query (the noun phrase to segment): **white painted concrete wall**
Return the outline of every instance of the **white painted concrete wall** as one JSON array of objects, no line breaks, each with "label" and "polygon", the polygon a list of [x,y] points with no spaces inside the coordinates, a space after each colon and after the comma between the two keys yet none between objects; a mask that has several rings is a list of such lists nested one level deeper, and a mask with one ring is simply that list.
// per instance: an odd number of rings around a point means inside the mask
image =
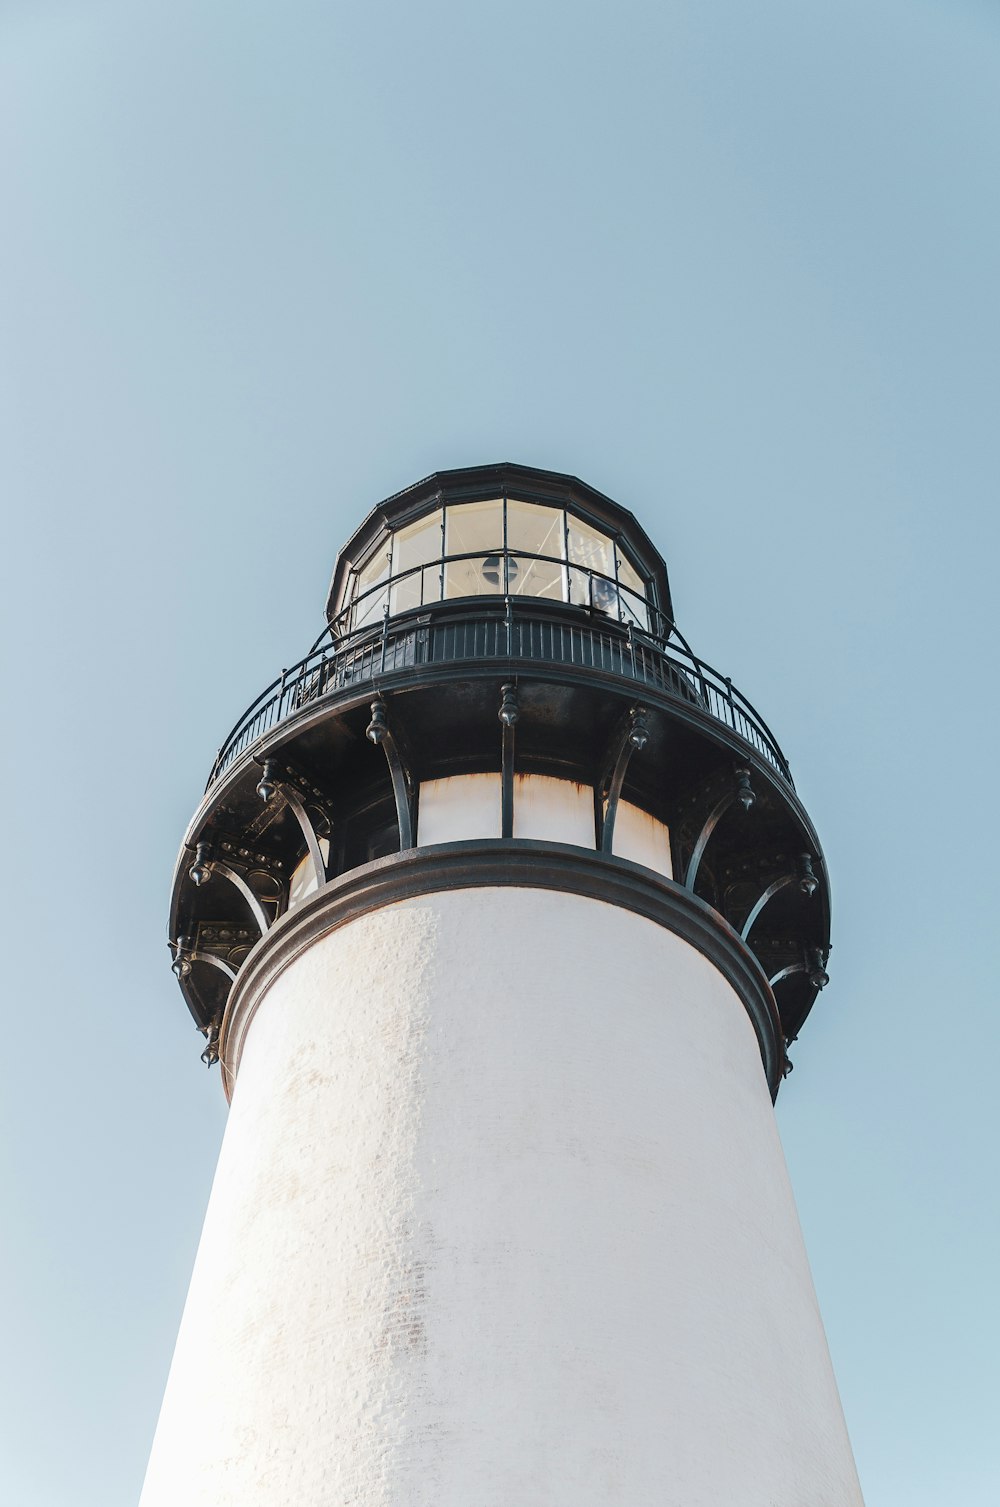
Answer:
[{"label": "white painted concrete wall", "polygon": [[[417,840],[421,846],[479,838],[498,838],[501,832],[501,781],[498,773],[482,773],[425,781],[420,786]],[[594,850],[596,839],[592,788],[573,782],[540,775],[520,775],[515,778],[514,803],[514,836],[569,843]],[[616,820],[613,852],[672,878],[669,828],[631,803],[620,801]]]},{"label": "white painted concrete wall", "polygon": [[667,826],[636,806],[622,800],[618,806],[614,829],[613,850],[614,854],[653,869],[668,878],[673,878],[669,831]]},{"label": "white painted concrete wall", "polygon": [[857,1507],[861,1500],[754,1032],[735,993],[704,957],[656,924],[604,903],[550,892],[506,889],[438,893],[373,912],[315,943],[272,984],[251,1025],[140,1507],[836,1507]]},{"label": "white painted concrete wall", "polygon": [[481,838],[499,838],[501,834],[501,778],[499,773],[478,773],[421,782],[419,793],[417,842],[422,846]]},{"label": "white painted concrete wall", "polygon": [[576,782],[541,775],[516,775],[514,780],[513,837],[571,844],[593,850],[595,846],[595,821],[593,788]]}]

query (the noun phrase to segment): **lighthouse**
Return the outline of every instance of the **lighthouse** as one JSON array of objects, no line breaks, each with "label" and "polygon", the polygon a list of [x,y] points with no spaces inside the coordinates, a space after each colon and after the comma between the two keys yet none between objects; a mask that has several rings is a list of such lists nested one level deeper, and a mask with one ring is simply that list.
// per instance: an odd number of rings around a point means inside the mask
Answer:
[{"label": "lighthouse", "polygon": [[379,505],[338,556],[320,638],[243,715],[222,744],[175,868],[169,931],[173,970],[231,1108],[143,1491],[142,1507],[859,1507],[861,1497],[772,1108],[795,1040],[827,978],[830,908],[824,856],[776,738],[745,695],[696,656],[676,624],[665,563],[633,514],[572,476],[507,464],[436,473]]}]

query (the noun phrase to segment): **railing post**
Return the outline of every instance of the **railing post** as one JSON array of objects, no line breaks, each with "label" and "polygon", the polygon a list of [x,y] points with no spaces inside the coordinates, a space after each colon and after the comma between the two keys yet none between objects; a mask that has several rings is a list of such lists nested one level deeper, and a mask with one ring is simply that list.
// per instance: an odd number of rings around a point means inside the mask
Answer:
[{"label": "railing post", "polygon": [[508,659],[512,657],[513,649],[513,624],[512,603],[509,593],[506,597],[505,607],[506,629],[506,651]]},{"label": "railing post", "polygon": [[632,623],[630,619],[627,624],[627,631],[633,678],[638,678],[637,672],[635,648]]},{"label": "railing post", "polygon": [[381,648],[381,652],[380,673],[384,675],[386,665],[389,610],[387,601],[383,616],[383,624]]}]

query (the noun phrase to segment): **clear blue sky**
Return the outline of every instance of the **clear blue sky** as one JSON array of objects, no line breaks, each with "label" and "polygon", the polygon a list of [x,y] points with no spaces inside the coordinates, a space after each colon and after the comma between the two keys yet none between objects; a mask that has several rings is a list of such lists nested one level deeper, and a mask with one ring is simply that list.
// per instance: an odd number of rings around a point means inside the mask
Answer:
[{"label": "clear blue sky", "polygon": [[655,4],[136,0],[0,0],[0,426],[0,484],[5,512],[5,976],[0,1500],[14,1507],[128,1507],[136,1501],[224,1123],[224,1101],[169,971],[164,927],[174,854],[218,743],[244,705],[314,638],[335,550],[370,505],[433,469],[506,458],[575,472],[637,512],[668,560],[681,628],[759,706],[785,746],[828,853],[834,888],[832,980],[798,1045],[778,1113],[868,1507],[994,1507],[1000,1496],[997,1456],[997,690],[995,685],[1000,274],[1000,12],[987,0],[673,0]]}]

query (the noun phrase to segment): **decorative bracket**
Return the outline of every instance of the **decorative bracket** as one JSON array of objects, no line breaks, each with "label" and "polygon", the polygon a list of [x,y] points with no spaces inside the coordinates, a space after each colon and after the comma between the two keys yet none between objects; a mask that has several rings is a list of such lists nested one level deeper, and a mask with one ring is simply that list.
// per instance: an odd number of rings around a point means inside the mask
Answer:
[{"label": "decorative bracket", "polygon": [[772,898],[785,888],[797,882],[801,893],[807,897],[811,897],[819,885],[814,872],[812,855],[807,852],[800,855],[798,872],[782,876],[765,889],[751,910],[744,924],[741,934],[742,940],[747,941],[751,930],[765,907]]},{"label": "decorative bracket", "polygon": [[826,956],[823,948],[813,946],[805,949],[804,961],[786,966],[768,980],[772,989],[786,978],[795,974],[804,973],[808,975],[810,984],[819,991],[829,983],[829,976],[826,970]]},{"label": "decorative bracket", "polygon": [[386,702],[380,698],[371,703],[371,720],[366,730],[366,736],[375,746],[381,746],[387,759],[395,800],[400,837],[400,852],[414,847],[413,797],[414,787],[412,776],[404,763],[396,740],[389,726]]},{"label": "decorative bracket", "polygon": [[721,798],[707,818],[696,841],[688,866],[684,882],[685,887],[693,892],[698,872],[706,847],[720,819],[733,804],[738,802],[748,814],[757,800],[750,783],[750,768],[738,764],[734,768],[735,787]]},{"label": "decorative bracket", "polygon": [[498,716],[502,728],[501,809],[501,836],[505,839],[513,838],[514,792],[514,764],[515,728],[520,715],[516,684],[507,683],[501,686],[501,703]]},{"label": "decorative bracket", "polygon": [[201,887],[216,873],[227,879],[241,894],[249,907],[262,935],[268,931],[271,923],[258,898],[244,878],[226,862],[210,857],[210,844],[203,841],[197,844],[194,860],[189,870],[189,877],[196,886]]},{"label": "decorative bracket", "polygon": [[[210,953],[200,952],[192,947],[190,936],[182,936],[168,944],[173,952],[172,970],[180,982],[190,976],[194,962],[208,963],[225,973],[231,983],[235,982],[236,973],[224,960]],[[199,1028],[206,1039],[206,1045],[200,1059],[209,1067],[219,1060],[218,1043],[220,1024],[218,1016],[205,1027]]]},{"label": "decorative bracket", "polygon": [[636,706],[630,709],[611,747],[611,751],[595,790],[599,851],[612,854],[616,816],[626,771],[633,754],[644,749],[650,735],[646,707]]},{"label": "decorative bracket", "polygon": [[822,990],[829,982],[829,976],[826,970],[826,964],[828,957],[828,951],[818,947],[812,947],[806,950],[809,962],[808,971],[810,983],[818,990]]},{"label": "decorative bracket", "polygon": [[216,1016],[202,1032],[206,1039],[206,1045],[201,1054],[201,1059],[209,1069],[219,1061],[219,1046],[220,1020]]},{"label": "decorative bracket", "polygon": [[[287,779],[282,778],[278,762],[272,758],[266,758],[263,764],[261,778],[257,786],[257,793],[266,806],[276,794],[280,794],[295,817],[307,846],[317,887],[323,887],[327,880],[327,872],[315,827],[294,785]],[[294,771],[286,770],[287,774],[294,775]]]},{"label": "decorative bracket", "polygon": [[206,963],[217,968],[226,974],[232,983],[236,978],[236,972],[227,962],[211,953],[199,951],[191,948],[189,937],[182,937],[170,944],[174,951],[172,970],[177,978],[182,980],[190,975],[193,962]]}]

